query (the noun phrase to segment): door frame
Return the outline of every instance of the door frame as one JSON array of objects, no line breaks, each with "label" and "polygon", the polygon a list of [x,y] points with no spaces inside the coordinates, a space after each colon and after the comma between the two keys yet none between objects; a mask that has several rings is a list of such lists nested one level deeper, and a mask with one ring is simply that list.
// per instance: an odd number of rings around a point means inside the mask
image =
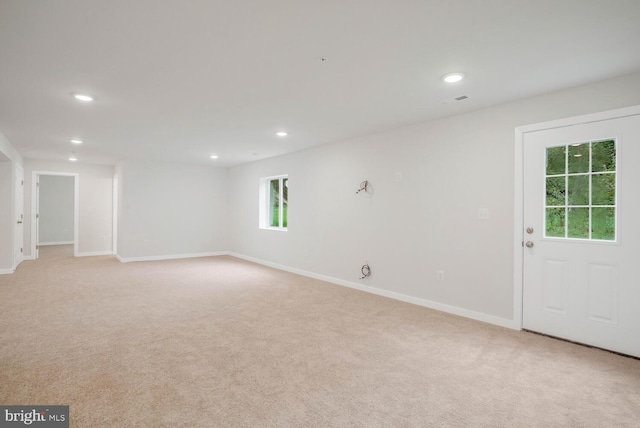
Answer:
[{"label": "door frame", "polygon": [[71,173],[47,171],[32,171],[32,178],[31,182],[32,186],[31,193],[31,254],[35,260],[38,258],[37,243],[39,225],[36,216],[39,206],[39,192],[38,188],[39,176],[70,176],[74,178],[74,257],[78,257],[79,227],[79,173]]},{"label": "door frame", "polygon": [[514,287],[513,293],[514,297],[513,318],[515,328],[521,330],[523,325],[524,248],[523,246],[524,238],[524,142],[527,133],[583,124],[598,122],[632,116],[640,115],[640,105],[629,107],[545,122],[517,127],[515,131],[515,168],[514,187],[515,191],[514,200],[514,239],[513,243],[514,253],[514,275],[513,279]]},{"label": "door frame", "polygon": [[[14,237],[13,248],[14,257],[13,258],[13,271],[15,271],[20,264],[25,259],[24,254],[24,228],[25,224],[24,207],[24,167],[14,162],[14,167],[12,171],[13,176],[12,179],[14,181],[13,208],[14,227],[13,232]],[[18,182],[18,171],[22,177],[19,183]],[[22,217],[18,219],[18,207],[22,216]],[[17,221],[22,221],[21,226],[17,226]],[[18,255],[17,249],[19,245],[21,251]],[[22,233],[18,233],[18,229],[21,229]]]}]

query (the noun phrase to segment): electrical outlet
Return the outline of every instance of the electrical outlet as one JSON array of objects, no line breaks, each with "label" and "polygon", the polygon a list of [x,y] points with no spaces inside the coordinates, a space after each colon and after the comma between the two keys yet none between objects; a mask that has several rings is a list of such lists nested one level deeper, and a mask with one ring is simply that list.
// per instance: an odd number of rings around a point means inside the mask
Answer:
[{"label": "electrical outlet", "polygon": [[403,178],[402,176],[402,172],[396,172],[396,182],[401,182]]},{"label": "electrical outlet", "polygon": [[436,273],[436,279],[439,281],[443,281],[444,279],[444,271],[442,270],[438,270]]},{"label": "electrical outlet", "polygon": [[489,218],[489,209],[485,208],[480,208],[478,211],[478,219],[483,220],[488,220]]}]

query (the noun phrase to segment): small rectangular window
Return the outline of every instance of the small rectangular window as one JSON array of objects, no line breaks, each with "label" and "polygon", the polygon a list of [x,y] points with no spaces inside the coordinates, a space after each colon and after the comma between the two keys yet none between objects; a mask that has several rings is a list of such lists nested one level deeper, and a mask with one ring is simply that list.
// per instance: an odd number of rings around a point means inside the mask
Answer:
[{"label": "small rectangular window", "polygon": [[546,158],[545,191],[546,195],[545,214],[545,237],[616,241],[616,220],[617,196],[616,185],[617,163],[616,142],[614,138],[606,140],[562,145],[546,148]]},{"label": "small rectangular window", "polygon": [[288,223],[288,176],[284,175],[283,176],[269,177],[261,179],[260,192],[260,212],[259,227],[266,229],[271,229],[286,230]]}]

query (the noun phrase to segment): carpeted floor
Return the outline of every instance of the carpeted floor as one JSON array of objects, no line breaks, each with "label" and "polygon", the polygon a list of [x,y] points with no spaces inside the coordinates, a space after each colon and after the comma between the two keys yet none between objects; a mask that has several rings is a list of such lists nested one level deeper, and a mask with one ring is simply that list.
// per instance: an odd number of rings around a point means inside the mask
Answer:
[{"label": "carpeted floor", "polygon": [[617,427],[640,427],[640,361],[524,332],[512,331],[249,263],[230,257],[206,258],[122,264],[112,257],[72,258],[71,247],[43,247],[40,260],[23,262],[15,274],[0,276],[0,404],[69,404],[72,427]]}]

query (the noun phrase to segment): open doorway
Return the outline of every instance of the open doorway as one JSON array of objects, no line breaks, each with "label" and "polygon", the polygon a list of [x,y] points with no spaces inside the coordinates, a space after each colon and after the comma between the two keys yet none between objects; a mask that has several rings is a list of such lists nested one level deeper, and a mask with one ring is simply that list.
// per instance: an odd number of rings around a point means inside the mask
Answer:
[{"label": "open doorway", "polygon": [[73,255],[78,256],[78,188],[78,174],[71,173],[41,172],[34,171],[32,183],[32,223],[34,232],[31,236],[31,253],[38,259],[40,248],[46,246],[73,246]]}]

